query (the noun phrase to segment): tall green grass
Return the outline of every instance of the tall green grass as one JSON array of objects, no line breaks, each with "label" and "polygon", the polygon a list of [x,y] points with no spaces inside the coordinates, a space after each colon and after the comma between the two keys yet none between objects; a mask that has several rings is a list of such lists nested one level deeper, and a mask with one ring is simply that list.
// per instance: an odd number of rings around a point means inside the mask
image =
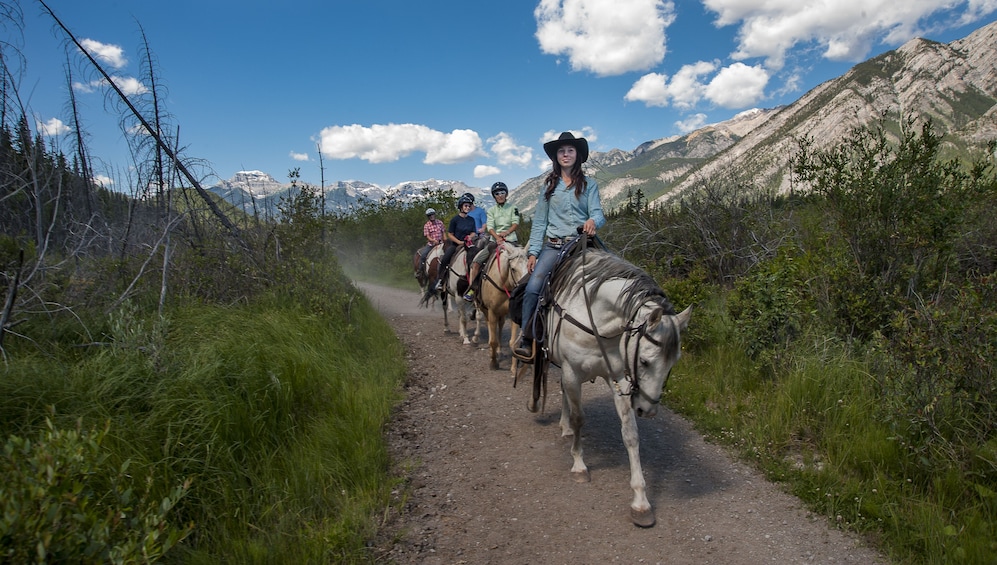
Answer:
[{"label": "tall green grass", "polygon": [[9,433],[29,434],[41,428],[47,415],[61,428],[110,426],[102,444],[111,470],[127,460],[135,476],[150,476],[155,494],[163,496],[189,479],[191,487],[170,513],[170,521],[178,527],[193,523],[193,533],[165,559],[187,563],[262,563],[369,562],[364,543],[376,533],[377,518],[388,504],[392,483],[382,429],[399,397],[405,369],[401,346],[391,329],[358,292],[341,302],[350,306],[333,314],[318,314],[294,300],[272,296],[251,304],[226,307],[200,304],[175,308],[160,320],[130,308],[105,323],[103,344],[84,348],[54,345],[33,355],[23,352],[9,360],[0,379],[0,425]]},{"label": "tall green grass", "polygon": [[[992,486],[968,469],[947,468],[925,477],[917,450],[905,445],[883,413],[881,392],[866,362],[834,342],[800,339],[775,372],[768,366],[756,365],[745,353],[736,328],[719,304],[707,302],[696,314],[687,340],[690,345],[674,371],[664,398],[670,406],[690,418],[709,439],[727,445],[798,497],[833,526],[861,533],[898,563],[997,563],[997,497]],[[997,462],[993,448],[979,458]]]}]

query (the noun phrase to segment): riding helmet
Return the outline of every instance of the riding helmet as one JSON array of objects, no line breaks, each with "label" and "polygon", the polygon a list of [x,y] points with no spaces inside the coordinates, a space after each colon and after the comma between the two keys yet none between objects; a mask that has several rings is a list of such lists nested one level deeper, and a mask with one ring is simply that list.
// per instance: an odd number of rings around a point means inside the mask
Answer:
[{"label": "riding helmet", "polygon": [[434,208],[428,208],[427,210],[426,208],[425,214],[427,217],[431,215],[436,214],[436,212]]},{"label": "riding helmet", "polygon": [[457,201],[456,206],[459,211],[464,204],[472,204],[473,206],[474,201],[472,197],[468,194],[463,194]]},{"label": "riding helmet", "polygon": [[508,188],[506,184],[502,182],[495,182],[491,187],[491,193],[493,198],[499,193],[504,193],[508,196]]}]

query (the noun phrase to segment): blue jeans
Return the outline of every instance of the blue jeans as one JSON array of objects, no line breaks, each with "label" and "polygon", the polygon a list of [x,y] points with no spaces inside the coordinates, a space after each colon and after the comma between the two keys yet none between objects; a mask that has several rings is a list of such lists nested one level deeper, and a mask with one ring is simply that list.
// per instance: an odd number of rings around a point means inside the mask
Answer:
[{"label": "blue jeans", "polygon": [[539,296],[548,278],[550,272],[556,263],[562,250],[545,243],[538,257],[532,274],[527,284],[523,299],[522,310],[522,317],[524,328],[524,333],[532,338],[533,334],[532,327],[527,332],[526,327],[530,324],[530,320],[537,307]]}]

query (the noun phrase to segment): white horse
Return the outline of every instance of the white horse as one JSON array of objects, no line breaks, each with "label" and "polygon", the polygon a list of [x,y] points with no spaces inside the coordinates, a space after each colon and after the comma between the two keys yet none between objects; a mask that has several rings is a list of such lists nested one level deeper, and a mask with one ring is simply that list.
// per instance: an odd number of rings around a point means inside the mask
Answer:
[{"label": "white horse", "polygon": [[[449,326],[447,316],[448,309],[452,308],[458,312],[458,331],[464,345],[469,345],[473,342],[478,343],[481,330],[481,316],[477,316],[477,307],[475,303],[464,301],[463,296],[468,287],[468,271],[465,259],[467,252],[466,247],[462,247],[453,254],[446,273],[444,287],[443,305],[445,324],[445,331],[449,331]],[[475,325],[473,334],[469,338],[467,326],[469,319],[473,319]]]},{"label": "white horse", "polygon": [[[511,290],[528,274],[526,250],[514,244],[504,243],[496,247],[496,252],[489,259],[485,266],[477,299],[487,318],[487,325],[489,334],[490,368],[494,370],[499,369],[498,357],[502,329],[505,319],[509,312],[509,299]],[[509,344],[511,350],[516,341],[519,326],[510,320],[511,329]],[[518,360],[512,356],[511,367],[512,375],[516,374]]]},{"label": "white horse", "polygon": [[[588,482],[591,477],[582,457],[581,430],[584,420],[581,401],[581,383],[602,377],[612,391],[631,468],[630,485],[634,493],[630,507],[632,522],[641,527],[652,527],[656,519],[646,494],[646,485],[640,461],[636,416],[652,417],[656,414],[668,375],[680,356],[680,335],[689,325],[692,306],[677,314],[661,289],[645,271],[606,251],[586,248],[581,240],[572,254],[568,254],[555,269],[550,282],[542,347],[538,342],[534,379],[545,379],[547,362],[561,367],[562,409],[559,423],[563,437],[571,437],[572,473],[577,482]],[[540,385],[535,381],[530,411],[536,411]]]}]

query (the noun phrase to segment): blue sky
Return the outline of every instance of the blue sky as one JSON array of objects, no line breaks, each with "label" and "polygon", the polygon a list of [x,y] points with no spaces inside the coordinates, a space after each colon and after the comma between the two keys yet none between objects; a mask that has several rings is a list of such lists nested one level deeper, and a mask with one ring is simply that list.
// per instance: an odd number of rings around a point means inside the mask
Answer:
[{"label": "blue sky", "polygon": [[[481,188],[501,180],[513,187],[540,173],[548,163],[541,144],[567,129],[588,138],[593,150],[633,149],[643,142],[684,133],[755,107],[769,108],[792,102],[816,85],[845,73],[853,65],[917,37],[950,43],[997,18],[997,0],[708,0],[696,1],[630,0],[363,0],[288,0],[269,2],[254,0],[47,0],[48,5],[105,65],[117,82],[138,97],[149,86],[141,74],[141,29],[148,39],[184,155],[207,165],[209,185],[243,170],[261,170],[286,183],[290,169],[299,168],[303,182],[321,184],[320,147],[325,181],[361,180],[385,186],[412,180],[459,180]],[[131,161],[118,116],[107,109],[104,87],[82,66],[36,0],[21,0],[23,36],[8,24],[0,29],[25,56],[18,92],[32,120],[53,144],[71,152],[66,68],[73,69],[74,90],[98,173],[120,190],[129,184]]]}]

